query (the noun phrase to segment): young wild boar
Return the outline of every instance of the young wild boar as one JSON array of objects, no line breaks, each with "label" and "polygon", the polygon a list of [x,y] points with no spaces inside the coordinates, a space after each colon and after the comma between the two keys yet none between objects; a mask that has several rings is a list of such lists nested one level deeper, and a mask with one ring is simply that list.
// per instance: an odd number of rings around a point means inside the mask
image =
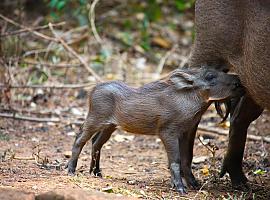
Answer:
[{"label": "young wild boar", "polygon": [[87,141],[94,136],[92,150],[92,160],[90,169],[90,173],[93,171],[95,175],[101,176],[99,164],[101,147],[106,142],[117,127],[132,133],[151,135],[158,135],[164,144],[167,153],[172,183],[180,193],[186,193],[180,176],[184,177],[189,185],[196,187],[197,183],[191,171],[191,164],[193,153],[193,146],[196,129],[202,115],[213,101],[220,101],[231,97],[235,95],[241,95],[243,90],[238,79],[235,75],[231,75],[211,69],[202,68],[200,69],[178,69],[173,71],[166,77],[160,80],[145,85],[139,88],[131,88],[124,83],[119,81],[115,81],[98,84],[90,93],[89,102],[89,110],[88,115],[83,125],[82,130],[77,136],[72,149],[72,156],[67,166],[69,174],[74,174],[80,152]]}]

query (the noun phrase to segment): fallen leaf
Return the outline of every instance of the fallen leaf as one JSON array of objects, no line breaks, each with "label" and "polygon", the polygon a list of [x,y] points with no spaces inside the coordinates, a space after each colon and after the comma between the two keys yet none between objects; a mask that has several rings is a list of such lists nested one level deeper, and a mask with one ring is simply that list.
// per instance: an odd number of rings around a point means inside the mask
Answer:
[{"label": "fallen leaf", "polygon": [[102,188],[101,191],[109,193],[112,193],[113,192],[113,188],[110,186],[109,186]]},{"label": "fallen leaf", "polygon": [[257,175],[263,175],[267,172],[265,170],[259,169],[257,171],[256,169],[253,173]]},{"label": "fallen leaf", "polygon": [[208,166],[205,165],[201,170],[202,174],[205,176],[209,176],[209,170]]},{"label": "fallen leaf", "polygon": [[154,37],[152,40],[152,44],[153,44],[160,47],[167,49],[171,48],[172,45],[171,42],[170,42],[164,38],[157,36],[158,37]]}]

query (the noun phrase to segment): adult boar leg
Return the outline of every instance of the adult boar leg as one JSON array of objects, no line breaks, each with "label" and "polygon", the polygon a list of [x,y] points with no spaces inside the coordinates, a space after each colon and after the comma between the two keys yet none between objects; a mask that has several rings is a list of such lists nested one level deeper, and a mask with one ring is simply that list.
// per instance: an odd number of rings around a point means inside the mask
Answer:
[{"label": "adult boar leg", "polygon": [[101,132],[98,132],[94,137],[92,140],[92,157],[90,165],[90,169],[89,171],[91,175],[92,171],[94,175],[97,176],[102,177],[101,171],[100,168],[100,154],[102,146],[108,141],[112,134],[115,130],[115,125],[112,125],[110,126]]},{"label": "adult boar leg", "polygon": [[179,137],[177,137],[177,133],[173,132],[172,131],[167,129],[160,132],[160,137],[165,147],[167,154],[170,168],[171,176],[171,180],[172,186],[176,188],[176,190],[182,194],[184,194],[186,193],[182,180],[180,172],[181,167],[180,166],[180,151],[179,146],[180,140],[179,142]]},{"label": "adult boar leg", "polygon": [[191,168],[193,156],[193,151],[194,141],[198,125],[197,123],[197,125],[192,128],[192,129],[187,135],[184,140],[181,141],[180,150],[181,148],[181,164],[182,172],[187,183],[190,186],[194,189],[198,189],[199,185],[192,172],[192,168]]},{"label": "adult boar leg", "polygon": [[231,123],[229,135],[229,142],[227,152],[224,159],[222,169],[220,175],[221,178],[227,171],[230,176],[233,187],[240,188],[238,189],[243,189],[248,187],[247,182],[248,180],[245,175],[242,168],[242,163],[247,133],[247,130],[251,122],[255,120],[259,117],[263,110],[263,109],[256,104],[250,97],[244,95],[240,100],[232,109]]}]

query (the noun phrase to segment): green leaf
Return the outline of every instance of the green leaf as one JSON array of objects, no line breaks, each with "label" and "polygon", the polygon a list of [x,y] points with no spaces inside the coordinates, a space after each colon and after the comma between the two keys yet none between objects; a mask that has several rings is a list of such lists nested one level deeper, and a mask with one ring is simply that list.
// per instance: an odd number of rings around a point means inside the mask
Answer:
[{"label": "green leaf", "polygon": [[162,14],[160,5],[158,4],[156,0],[148,0],[148,4],[147,4],[148,6],[146,8],[146,14],[149,20],[152,21],[156,21],[161,18],[161,16]]},{"label": "green leaf", "polygon": [[253,172],[253,173],[257,175],[263,175],[267,172],[266,171],[261,169],[258,169]]},{"label": "green leaf", "polygon": [[184,1],[182,0],[176,0],[175,2],[176,6],[179,11],[184,11],[186,9],[186,5]]},{"label": "green leaf", "polygon": [[49,4],[49,7],[54,8],[56,8],[56,6],[58,2],[58,0],[51,0]]},{"label": "green leaf", "polygon": [[67,2],[66,0],[61,0],[63,1],[59,1],[56,5],[57,10],[62,10],[65,6]]}]

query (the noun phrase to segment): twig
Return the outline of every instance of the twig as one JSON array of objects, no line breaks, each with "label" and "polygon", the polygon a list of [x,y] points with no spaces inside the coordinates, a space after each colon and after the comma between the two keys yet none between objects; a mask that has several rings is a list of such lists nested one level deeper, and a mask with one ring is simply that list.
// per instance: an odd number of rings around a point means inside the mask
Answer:
[{"label": "twig", "polygon": [[34,62],[30,61],[32,62],[26,61],[21,62],[23,63],[33,65],[38,65],[50,67],[54,67],[65,68],[74,67],[78,67],[82,65],[81,63],[72,64],[66,63],[56,64],[50,63],[38,62]]},{"label": "twig", "polygon": [[54,30],[51,23],[49,23],[49,27],[52,32],[56,38],[58,42],[59,41],[62,44],[64,48],[80,61],[88,72],[89,72],[93,75],[97,82],[102,82],[102,80],[88,65],[84,59],[80,56],[69,46],[68,45]]},{"label": "twig", "polygon": [[12,159],[19,160],[35,160],[35,158],[33,157],[19,157],[16,156],[12,157]]},{"label": "twig", "polygon": [[60,42],[67,51],[68,51],[80,61],[86,69],[89,72],[94,76],[97,82],[102,82],[101,78],[90,68],[84,59],[80,56],[60,37],[56,34],[53,28],[53,26],[50,22],[48,25],[50,29],[56,38],[53,38],[49,36],[43,34],[36,31],[33,31],[31,28],[21,25],[14,21],[0,14],[0,18],[1,18],[10,23],[21,28],[25,29],[34,34],[44,39],[58,43]]},{"label": "twig", "polygon": [[89,19],[91,27],[91,29],[95,38],[98,43],[102,46],[103,43],[101,38],[98,33],[95,25],[95,7],[99,0],[94,0],[90,7],[89,15]]},{"label": "twig", "polygon": [[40,118],[32,117],[17,115],[16,113],[12,114],[10,114],[0,113],[0,117],[11,118],[19,120],[23,120],[35,122],[52,122],[57,123],[61,121],[59,118]]},{"label": "twig", "polygon": [[[52,110],[32,110],[28,108],[27,109],[23,109],[11,107],[12,108],[7,109],[3,108],[0,108],[0,112],[5,113],[16,113],[20,114],[25,113],[35,115],[48,115],[50,116],[55,115],[59,116],[60,115],[56,112]],[[65,112],[69,110],[67,109],[63,110],[59,112]]]},{"label": "twig", "polygon": [[35,89],[66,89],[76,89],[81,88],[90,87],[96,84],[91,82],[90,83],[74,84],[59,85],[55,86],[37,85],[6,85],[0,84],[0,89],[6,88],[15,89],[24,89],[28,88]]},{"label": "twig", "polygon": [[196,193],[196,194],[192,199],[192,200],[196,200],[197,198],[197,196],[208,183],[209,185],[209,182],[214,178],[212,177],[206,181],[200,188]]},{"label": "twig", "polygon": [[14,114],[0,113],[0,117],[9,118],[11,118],[15,120],[21,120],[35,122],[45,122],[62,123],[67,124],[82,125],[83,123],[83,121],[81,120],[74,120],[70,119],[68,120],[57,118],[42,118],[32,117],[21,115],[17,115],[15,112]]},{"label": "twig", "polygon": [[12,24],[28,31],[32,33],[37,36],[50,41],[58,42],[59,41],[55,38],[53,38],[44,34],[43,34],[31,29],[32,28],[27,27],[16,22],[11,19],[10,19],[6,17],[1,14],[0,13],[0,18],[1,18],[6,21]]},{"label": "twig", "polygon": [[208,149],[213,155],[215,151],[208,146],[209,145],[204,144],[204,143],[201,139],[199,135],[198,138],[198,139],[202,145]]},{"label": "twig", "polygon": [[[7,32],[0,35],[0,37],[4,37],[8,36],[15,35],[27,32],[29,32],[29,29],[31,29],[31,31],[34,31],[41,30],[45,29],[49,27],[48,25],[42,25],[44,26],[40,26],[31,28],[27,29],[29,28],[25,28],[18,30],[10,32]],[[58,26],[61,26],[65,24],[65,22],[59,22],[61,23],[53,24],[54,27]]]},{"label": "twig", "polygon": [[[228,136],[229,134],[227,130],[219,129],[221,128],[210,127],[202,125],[199,125],[198,128],[198,130],[204,131],[206,132],[215,133],[215,134]],[[270,137],[266,137],[251,135],[247,135],[247,138],[251,140],[258,141],[262,141],[270,143]]]}]

